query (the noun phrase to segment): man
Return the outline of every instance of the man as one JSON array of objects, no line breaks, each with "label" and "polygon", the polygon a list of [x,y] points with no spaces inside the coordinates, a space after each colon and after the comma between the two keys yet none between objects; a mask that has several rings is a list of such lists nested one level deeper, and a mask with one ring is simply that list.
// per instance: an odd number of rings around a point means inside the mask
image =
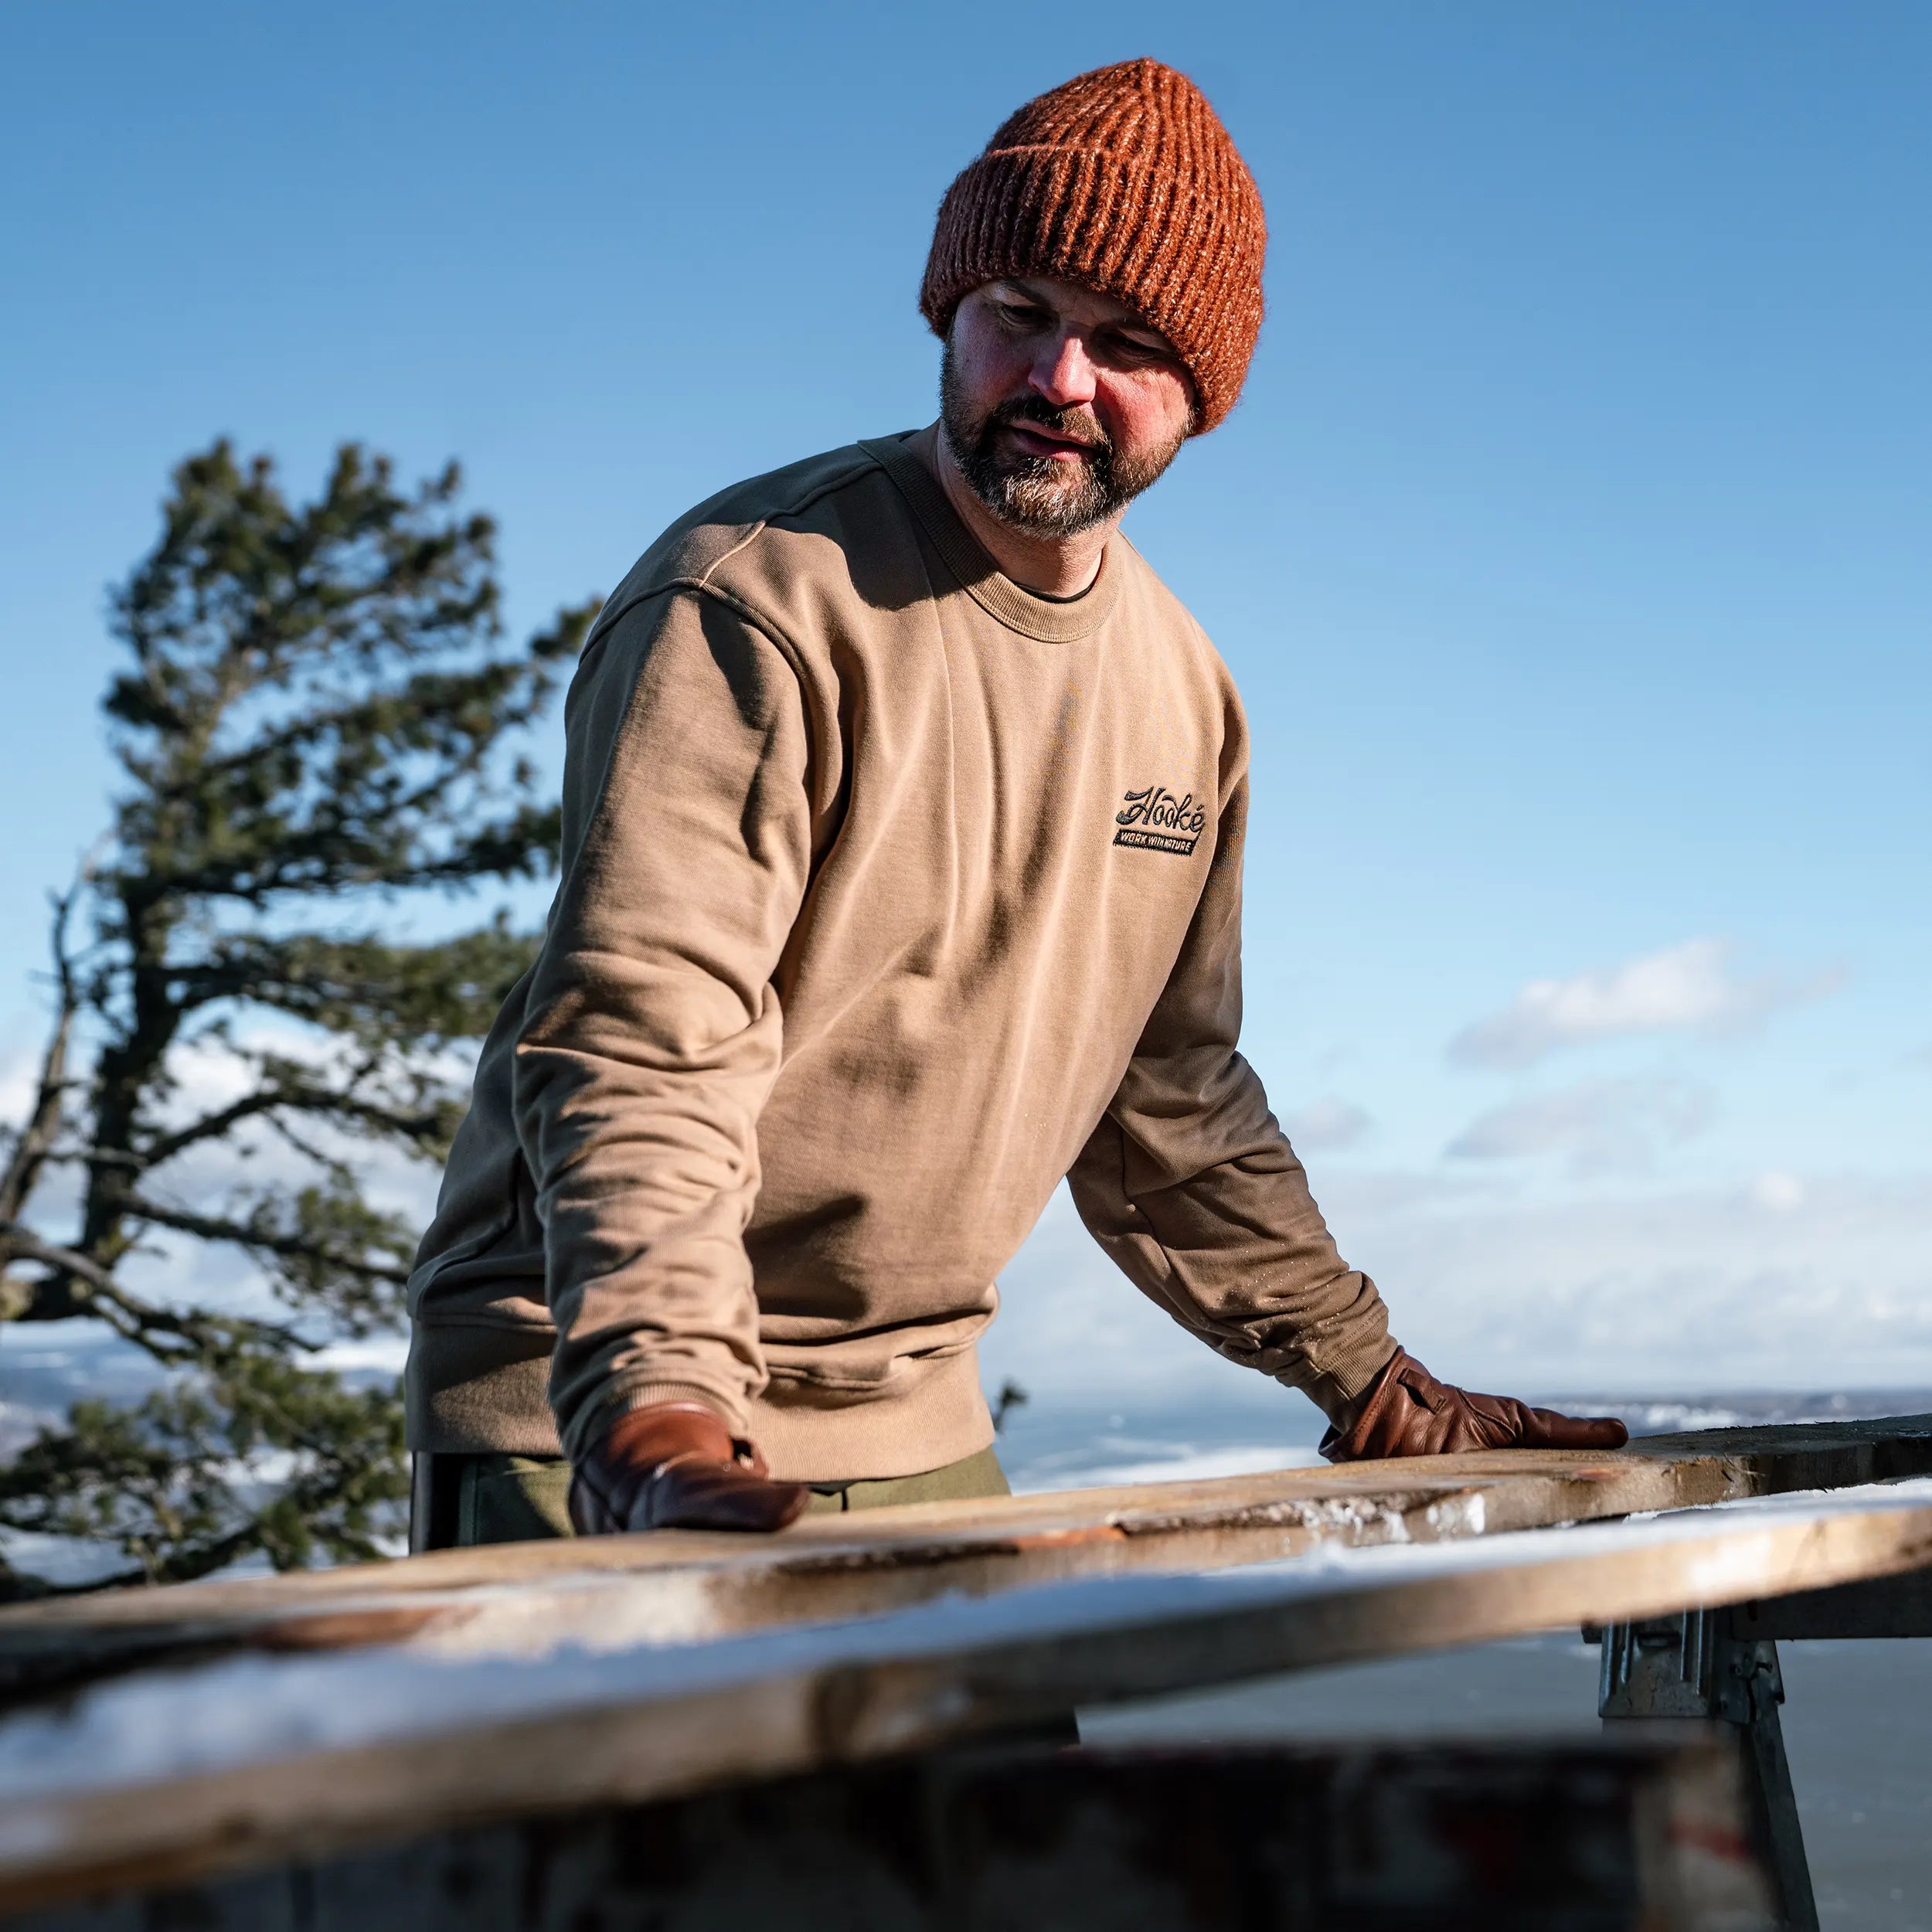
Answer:
[{"label": "man", "polygon": [[1064,1175],[1088,1227],[1133,1281],[1206,1343],[1315,1400],[1335,1459],[1516,1444],[1611,1448],[1624,1431],[1446,1386],[1396,1346],[1374,1284],[1343,1264],[1237,1042],[1247,730],[1230,679],[1199,628],[1117,531],[1126,504],[1235,403],[1261,321],[1264,218],[1254,184],[1209,104],[1182,75],[1146,60],[1085,74],[1021,108],[951,188],[939,214],[920,307],[944,344],[940,424],[838,451],[724,492],[661,537],[604,607],[568,702],[562,878],[541,954],[494,1027],[411,1287],[410,1398],[422,1543],[686,1526],[775,1530],[804,1509],[1003,1492],[974,1349],[996,1305],[995,1281]]}]

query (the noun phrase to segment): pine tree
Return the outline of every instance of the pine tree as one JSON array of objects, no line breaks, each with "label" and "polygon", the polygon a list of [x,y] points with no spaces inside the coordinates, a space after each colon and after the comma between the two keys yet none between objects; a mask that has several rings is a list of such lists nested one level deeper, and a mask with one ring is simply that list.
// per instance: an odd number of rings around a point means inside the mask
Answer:
[{"label": "pine tree", "polygon": [[[266,457],[242,465],[223,440],[175,471],[159,540],[114,597],[114,630],[131,656],[105,696],[110,739],[126,778],[104,847],[54,911],[54,1014],[33,1100],[0,1150],[0,1322],[96,1320],[152,1360],[153,1391],[131,1406],[82,1401],[0,1471],[0,1528],[92,1539],[121,1553],[103,1584],[191,1579],[253,1555],[281,1568],[376,1556],[400,1526],[406,1492],[399,1394],[353,1384],[313,1359],[328,1343],[396,1326],[414,1230],[369,1198],[370,1158],[440,1161],[468,1083],[461,1043],[480,1037],[534,948],[502,910],[447,937],[412,937],[411,908],[549,870],[558,829],[515,746],[580,646],[596,603],[566,611],[519,648],[505,647],[490,519],[460,511],[455,467],[405,495],[386,460],[346,445],[315,501],[291,505]],[[239,1298],[143,1289],[137,1261],[158,1241],[246,1257],[257,1291]],[[39,1594],[54,1585],[0,1564],[0,1596]],[[206,1199],[211,1165],[233,1175]]]}]

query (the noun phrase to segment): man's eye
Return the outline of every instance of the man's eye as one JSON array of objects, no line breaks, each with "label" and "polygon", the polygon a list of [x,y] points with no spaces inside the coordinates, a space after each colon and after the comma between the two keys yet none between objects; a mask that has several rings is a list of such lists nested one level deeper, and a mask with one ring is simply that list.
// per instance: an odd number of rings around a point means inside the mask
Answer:
[{"label": "man's eye", "polygon": [[1021,304],[1000,304],[999,311],[1003,320],[1015,328],[1029,329],[1042,326],[1044,321],[1043,312],[1036,308]]}]

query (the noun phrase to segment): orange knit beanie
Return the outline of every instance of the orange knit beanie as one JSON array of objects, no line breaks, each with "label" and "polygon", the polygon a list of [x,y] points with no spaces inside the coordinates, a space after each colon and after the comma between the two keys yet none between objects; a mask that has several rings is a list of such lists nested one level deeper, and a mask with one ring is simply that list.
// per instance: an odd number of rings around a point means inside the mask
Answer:
[{"label": "orange knit beanie", "polygon": [[1145,58],[1090,71],[1041,95],[1014,113],[951,185],[942,203],[920,294],[920,309],[937,334],[944,335],[961,299],[975,287],[1008,274],[1036,274],[1079,282],[1133,307],[1172,341],[1198,388],[1201,432],[1223,420],[1240,393],[1262,318],[1266,223],[1258,190],[1225,128],[1202,94],[1182,73]]}]

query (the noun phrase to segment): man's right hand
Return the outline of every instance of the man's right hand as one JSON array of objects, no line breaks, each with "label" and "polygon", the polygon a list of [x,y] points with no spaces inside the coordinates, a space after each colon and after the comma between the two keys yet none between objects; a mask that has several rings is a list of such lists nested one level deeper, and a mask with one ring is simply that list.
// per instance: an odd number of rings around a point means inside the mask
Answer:
[{"label": "man's right hand", "polygon": [[809,1493],[804,1485],[770,1481],[763,1458],[750,1442],[734,1438],[723,1419],[702,1403],[678,1401],[646,1405],[620,1416],[574,1468],[569,1495],[570,1519],[579,1535],[620,1533],[673,1527],[767,1532],[785,1528],[802,1512]]}]

